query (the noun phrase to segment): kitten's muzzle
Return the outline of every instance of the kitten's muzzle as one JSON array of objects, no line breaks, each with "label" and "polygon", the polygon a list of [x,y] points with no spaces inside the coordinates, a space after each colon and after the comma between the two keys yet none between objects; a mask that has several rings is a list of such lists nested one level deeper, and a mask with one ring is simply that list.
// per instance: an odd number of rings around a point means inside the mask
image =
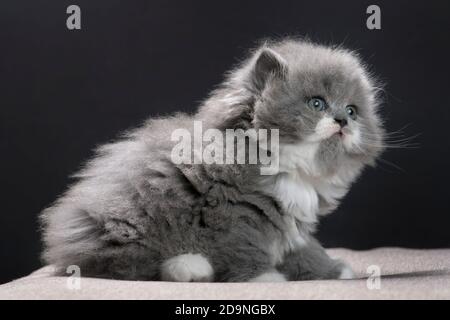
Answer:
[{"label": "kitten's muzzle", "polygon": [[341,128],[345,127],[348,123],[347,119],[343,118],[336,117],[335,119],[334,117],[334,121],[339,124]]}]

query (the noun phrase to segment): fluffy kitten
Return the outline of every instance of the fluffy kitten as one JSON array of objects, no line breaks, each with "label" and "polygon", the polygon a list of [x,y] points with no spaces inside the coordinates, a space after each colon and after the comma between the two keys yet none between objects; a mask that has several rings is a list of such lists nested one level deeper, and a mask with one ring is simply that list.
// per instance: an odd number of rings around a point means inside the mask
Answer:
[{"label": "fluffy kitten", "polygon": [[[116,142],[102,146],[95,157],[76,176],[79,180],[42,215],[45,247],[44,260],[57,266],[62,274],[68,265],[79,265],[83,276],[89,276],[125,279],[183,281],[273,281],[345,278],[352,277],[351,269],[342,262],[330,258],[312,235],[318,218],[334,209],[365,166],[372,164],[382,150],[383,130],[377,112],[376,87],[356,55],[344,49],[327,47],[295,39],[287,39],[282,41],[266,42],[236,69],[228,74],[226,81],[203,104],[194,116],[179,114],[172,117],[153,119]],[[192,130],[193,120],[202,121],[203,127],[220,129],[253,128],[280,129],[279,172],[270,176],[261,176],[257,165],[220,165],[216,164],[176,165],[171,161],[171,151],[174,145],[169,134],[179,128]]]}]

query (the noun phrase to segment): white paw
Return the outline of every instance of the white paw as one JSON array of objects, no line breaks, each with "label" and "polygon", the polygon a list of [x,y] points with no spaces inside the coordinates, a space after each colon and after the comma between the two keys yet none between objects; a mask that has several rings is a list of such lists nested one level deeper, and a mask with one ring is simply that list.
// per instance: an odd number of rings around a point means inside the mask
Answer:
[{"label": "white paw", "polygon": [[249,282],[286,282],[287,280],[284,275],[279,272],[274,270],[275,271],[272,271],[266,272],[250,280]]},{"label": "white paw", "polygon": [[355,277],[355,275],[353,271],[349,266],[345,265],[344,265],[339,276],[339,279],[354,279]]},{"label": "white paw", "polygon": [[207,282],[212,280],[213,276],[213,268],[206,258],[200,254],[184,254],[173,257],[165,261],[162,266],[161,272],[162,280],[166,281],[185,282]]}]

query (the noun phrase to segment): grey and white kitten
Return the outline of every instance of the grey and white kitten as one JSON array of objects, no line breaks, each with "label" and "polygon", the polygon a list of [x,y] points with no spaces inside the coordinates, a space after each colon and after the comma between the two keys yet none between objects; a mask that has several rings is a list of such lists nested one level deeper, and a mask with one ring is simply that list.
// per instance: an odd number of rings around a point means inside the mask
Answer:
[{"label": "grey and white kitten", "polygon": [[[150,119],[141,127],[128,133],[118,141],[100,147],[95,157],[76,176],[79,180],[42,215],[45,250],[43,257],[47,263],[55,265],[62,274],[68,265],[79,265],[83,276],[141,280],[196,281],[273,281],[350,278],[353,271],[342,261],[331,259],[312,235],[319,217],[333,210],[366,165],[372,165],[382,150],[383,130],[377,111],[377,88],[359,59],[353,52],[337,47],[327,47],[300,40],[286,39],[281,41],[265,42],[233,71],[229,73],[226,80],[201,106],[195,115],[178,114],[171,117]],[[175,165],[171,160],[171,151],[175,143],[170,138],[170,131],[181,128],[192,130],[193,120],[202,122],[204,128],[231,129],[280,129],[279,171],[275,175],[261,176],[257,165],[221,165],[215,164]]]}]

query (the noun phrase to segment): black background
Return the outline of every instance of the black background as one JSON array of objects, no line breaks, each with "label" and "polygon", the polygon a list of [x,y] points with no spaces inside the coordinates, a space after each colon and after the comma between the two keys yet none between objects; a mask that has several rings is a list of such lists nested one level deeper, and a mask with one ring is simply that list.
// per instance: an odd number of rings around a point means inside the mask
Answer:
[{"label": "black background", "polygon": [[[325,1],[321,0],[269,1],[120,1],[116,0],[90,1],[11,1],[0,3],[0,82],[1,137],[0,283],[25,274],[40,266],[39,258],[40,244],[37,220],[38,213],[61,193],[69,182],[69,177],[90,154],[93,147],[114,138],[121,131],[139,124],[148,116],[167,114],[177,110],[192,111],[214,86],[222,81],[222,75],[259,39],[270,36],[307,35],[313,40],[325,43],[344,43],[347,47],[358,50],[386,84],[384,113],[388,130],[397,130],[408,124],[404,132],[409,136],[420,133],[418,149],[392,149],[382,156],[402,169],[382,163],[375,169],[368,169],[354,187],[337,212],[323,220],[318,236],[324,245],[364,249],[380,246],[400,246],[420,248],[450,247],[449,172],[449,94],[450,56],[449,34],[450,1]],[[80,5],[82,12],[82,30],[70,31],[66,28],[66,7],[71,4]],[[366,7],[377,3],[382,9],[382,31],[366,29]]]}]

